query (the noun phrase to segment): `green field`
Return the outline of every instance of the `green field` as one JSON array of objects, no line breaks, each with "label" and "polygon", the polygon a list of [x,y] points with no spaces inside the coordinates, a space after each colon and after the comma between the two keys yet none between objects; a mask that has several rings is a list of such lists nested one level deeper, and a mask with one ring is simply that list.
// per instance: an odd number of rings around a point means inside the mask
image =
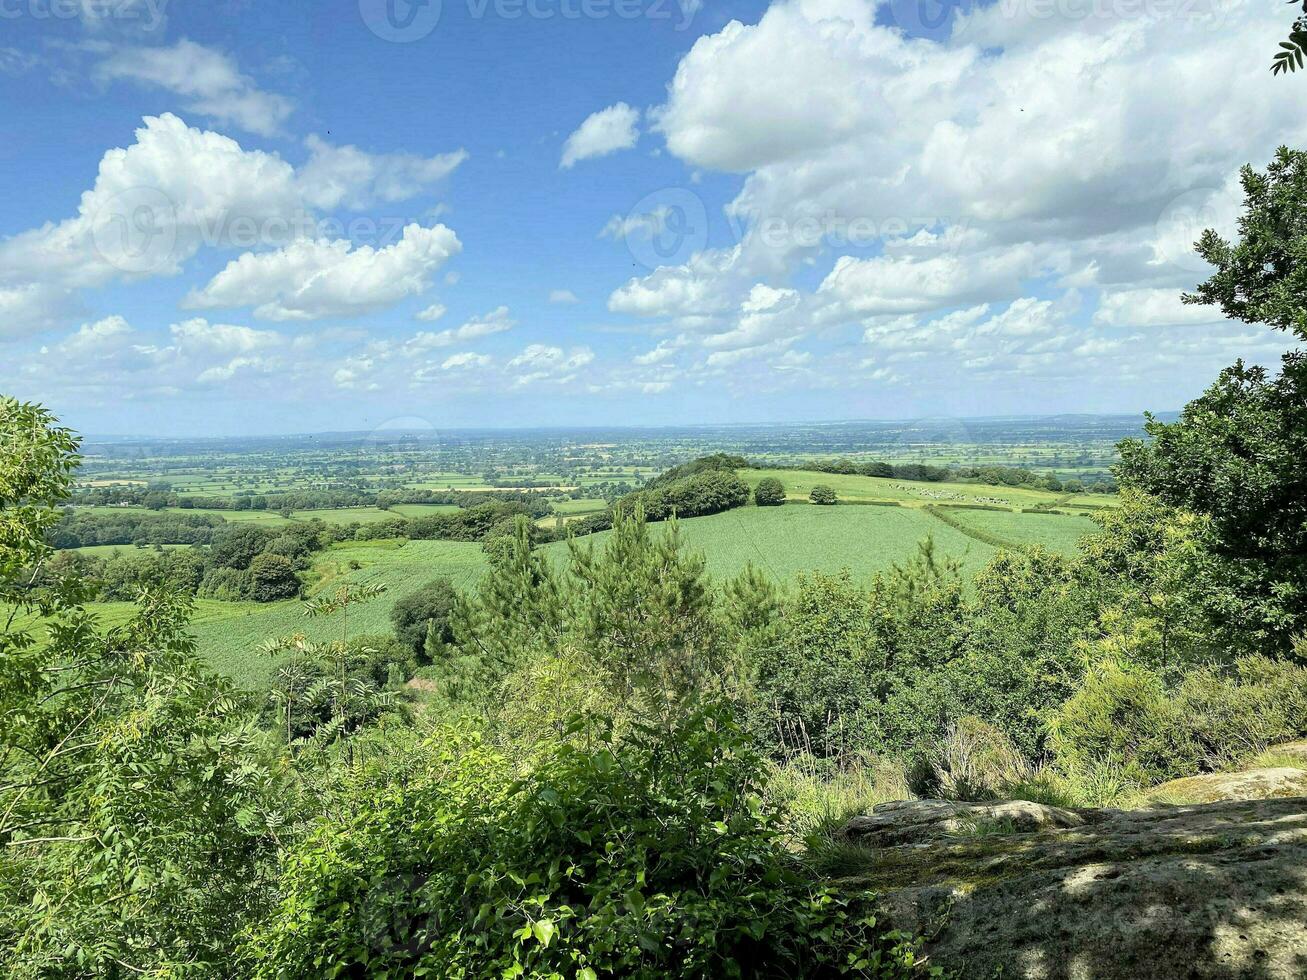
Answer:
[{"label": "green field", "polygon": [[1082,537],[1097,530],[1097,526],[1089,519],[1081,516],[1056,513],[1036,514],[1005,511],[977,510],[950,507],[947,512],[952,518],[969,527],[1019,546],[1041,545],[1049,549],[1067,554],[1073,553]]},{"label": "green field", "polygon": [[[201,515],[211,515],[230,522],[253,522],[273,526],[317,518],[328,524],[370,523],[398,516],[409,518],[460,510],[456,505],[436,504],[400,504],[387,511],[374,507],[360,507],[294,511],[289,519],[275,511],[263,510],[235,510],[204,508],[164,508],[154,513]],[[77,511],[103,516],[143,511],[140,507],[82,506]]]},{"label": "green field", "polygon": [[140,550],[153,550],[157,547],[169,550],[191,547],[189,545],[175,544],[149,545],[138,548],[133,544],[125,545],[99,545],[85,546],[73,549],[68,549],[86,557],[105,558],[116,552],[132,552]]},{"label": "green field", "polygon": [[[448,577],[461,589],[474,583],[484,568],[486,559],[479,543],[439,541],[358,542],[327,550],[313,568],[319,577],[316,590],[332,590],[344,583],[384,584],[388,591],[376,600],[355,606],[350,612],[350,633],[390,632],[389,612],[397,600],[435,577]],[[303,604],[295,600],[275,603],[215,603],[228,608],[227,613],[196,622],[195,632],[200,653],[215,667],[246,685],[257,686],[269,677],[273,664],[257,652],[258,645],[265,639],[301,632],[312,638],[327,639],[339,635],[340,616],[308,619],[303,614]],[[350,561],[355,561],[362,567],[350,570]]]},{"label": "green field", "polygon": [[[939,554],[957,558],[968,575],[995,555],[997,548],[948,525],[920,506],[817,506],[797,502],[776,508],[746,507],[716,515],[682,520],[680,525],[685,546],[705,553],[709,573],[718,580],[738,574],[750,562],[784,584],[803,572],[848,569],[860,580],[912,557],[920,541],[932,536]],[[396,600],[434,578],[449,577],[460,590],[472,586],[487,567],[482,545],[473,542],[388,540],[338,544],[319,554],[310,575],[310,593],[332,589],[345,582],[385,584],[389,590],[378,600],[356,607],[350,615],[350,633],[389,632],[389,613]],[[265,604],[199,600],[193,626],[201,655],[217,668],[247,686],[258,686],[269,677],[273,664],[256,651],[265,639],[297,632],[322,639],[337,635],[339,618],[306,619],[299,600]],[[954,508],[947,513],[969,527],[1020,545],[1040,544],[1069,554],[1080,536],[1094,527],[1086,517]],[[106,622],[121,622],[132,612],[129,603],[102,603],[93,607]],[[566,562],[567,542],[545,545],[545,551],[560,568]],[[602,546],[606,533],[578,539],[582,545]],[[111,553],[113,546],[82,549],[94,554]],[[653,533],[666,533],[661,525]],[[847,481],[870,479],[843,477]]]},{"label": "green field", "polygon": [[962,503],[1007,506],[1014,508],[1052,504],[1060,495],[1047,491],[981,484],[938,482],[911,482],[899,479],[823,473],[809,470],[769,470],[747,469],[739,472],[752,488],[765,476],[781,480],[789,500],[806,500],[813,486],[824,485],[833,488],[840,500],[853,502],[874,500],[893,501],[913,505],[948,503]]},{"label": "green field", "polygon": [[[938,553],[959,559],[966,574],[975,571],[995,554],[996,547],[974,539],[916,507],[872,506],[817,507],[803,503],[773,508],[746,507],[711,516],[679,521],[684,544],[705,554],[709,573],[718,579],[735,575],[751,561],[781,583],[790,581],[801,572],[816,570],[834,572],[846,567],[856,576],[864,577],[910,558],[927,535],[933,538]],[[958,511],[971,526],[987,529],[1019,545],[1039,544],[1066,553],[1074,552],[1078,538],[1094,526],[1086,519],[1071,516],[992,511]],[[567,553],[565,542],[545,546],[550,555],[561,562]],[[577,540],[602,543],[606,532]]]},{"label": "green field", "polygon": [[570,515],[592,513],[604,510],[607,505],[602,498],[593,497],[589,498],[555,500],[551,501],[555,514]]}]

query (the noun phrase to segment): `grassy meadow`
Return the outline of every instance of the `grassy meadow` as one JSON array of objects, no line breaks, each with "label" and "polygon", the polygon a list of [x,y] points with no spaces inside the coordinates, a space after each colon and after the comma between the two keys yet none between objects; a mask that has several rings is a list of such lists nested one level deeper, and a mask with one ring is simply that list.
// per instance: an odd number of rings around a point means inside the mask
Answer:
[{"label": "grassy meadow", "polygon": [[[209,515],[231,522],[251,522],[269,526],[277,526],[316,518],[328,524],[370,523],[398,516],[409,518],[459,510],[455,504],[399,504],[386,511],[376,507],[364,507],[296,510],[288,518],[273,510],[239,510],[204,508],[163,508],[154,512],[166,514]],[[143,509],[138,507],[129,508],[98,505],[76,507],[76,511],[103,516],[110,516],[126,512],[137,513]]]},{"label": "grassy meadow", "polygon": [[893,501],[903,504],[920,506],[943,503],[961,503],[1018,508],[1052,504],[1059,499],[1060,494],[1033,489],[966,483],[937,482],[911,482],[900,479],[824,473],[808,470],[744,469],[739,474],[752,488],[765,477],[778,478],[784,486],[788,500],[805,501],[814,486],[823,485],[833,488],[841,502]]},{"label": "grassy meadow", "polygon": [[[834,573],[846,568],[860,580],[911,558],[922,541],[931,536],[939,555],[957,559],[968,575],[992,558],[1001,543],[1016,547],[1040,545],[1069,554],[1094,524],[1079,513],[1024,513],[1018,508],[1052,504],[1075,505],[1055,494],[1017,488],[942,483],[934,484],[794,470],[745,470],[741,475],[753,486],[764,476],[777,476],[785,485],[790,504],[772,508],[747,507],[679,522],[685,546],[704,553],[710,575],[720,580],[736,575],[751,562],[781,584],[792,583],[800,573],[815,571]],[[348,582],[385,584],[388,590],[380,599],[356,607],[350,614],[350,634],[390,631],[389,614],[396,600],[434,578],[447,577],[461,590],[474,586],[487,564],[479,542],[384,540],[340,543],[316,555],[305,589],[311,596]],[[306,619],[300,600],[264,603],[199,600],[193,625],[200,654],[218,669],[252,688],[269,678],[273,664],[256,650],[266,638],[298,632],[322,639],[338,635],[340,618]],[[291,522],[316,517],[336,523],[377,521],[389,515],[373,507],[294,512]],[[217,514],[226,519],[281,524],[288,520],[273,511],[188,511]],[[834,487],[843,505],[818,508],[805,502],[809,490],[820,482]],[[603,508],[601,498],[562,501],[558,509],[566,519]],[[129,603],[99,603],[94,609],[108,623],[125,621],[133,609]],[[396,505],[389,514],[409,517],[457,509],[448,505]],[[560,568],[567,562],[567,542],[544,545],[545,552]],[[582,545],[602,546],[606,533],[580,539]],[[114,545],[81,550],[100,556],[114,551]],[[1083,503],[1111,506],[1111,498],[1092,496]],[[1012,508],[1001,510],[969,509],[952,503]],[[880,501],[891,506],[859,505]]]}]

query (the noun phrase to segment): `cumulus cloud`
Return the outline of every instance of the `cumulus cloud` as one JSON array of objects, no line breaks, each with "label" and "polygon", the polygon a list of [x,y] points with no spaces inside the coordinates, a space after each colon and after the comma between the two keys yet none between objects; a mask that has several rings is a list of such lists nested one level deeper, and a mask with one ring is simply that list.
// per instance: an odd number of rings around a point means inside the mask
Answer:
[{"label": "cumulus cloud", "polygon": [[471,352],[463,352],[450,356],[441,363],[441,369],[446,371],[459,369],[464,370],[486,367],[492,362],[492,358],[488,355]]},{"label": "cumulus cloud", "polygon": [[256,318],[280,321],[356,316],[387,306],[407,296],[416,295],[428,289],[436,271],[462,247],[455,233],[443,225],[427,228],[410,223],[397,243],[381,248],[353,247],[349,241],[297,241],[271,252],[246,253],[230,263],[202,289],[189,294],[183,304],[192,308],[253,305]]},{"label": "cumulus cloud", "polygon": [[639,110],[620,102],[592,114],[566,139],[560,162],[560,168],[569,169],[582,160],[607,155],[620,150],[634,147],[638,139]]},{"label": "cumulus cloud", "polygon": [[222,52],[182,38],[173,46],[117,48],[96,66],[95,75],[101,81],[127,80],[164,89],[186,99],[185,110],[206,116],[223,125],[232,125],[263,136],[275,135],[292,111],[291,101],[282,96],[261,91],[250,77],[241,73],[233,60]]},{"label": "cumulus cloud", "polygon": [[512,329],[517,324],[510,314],[508,307],[502,305],[486,314],[473,317],[458,327],[437,332],[422,331],[416,334],[405,343],[404,348],[407,352],[414,353],[449,346],[459,342],[486,337]]},{"label": "cumulus cloud", "polygon": [[508,362],[507,367],[513,375],[513,383],[519,386],[541,383],[565,384],[575,379],[579,370],[593,362],[595,354],[588,346],[578,346],[565,351],[560,347],[541,344],[531,344]]},{"label": "cumulus cloud", "polygon": [[280,372],[291,373],[302,368],[301,359],[289,360],[285,355],[295,342],[274,332],[230,324],[213,324],[200,317],[172,324],[162,336],[141,331],[121,315],[111,315],[82,325],[49,347],[43,347],[21,365],[20,376],[45,390],[96,390],[123,398],[123,392],[175,395],[196,385],[221,386],[238,378],[269,377]]},{"label": "cumulus cloud", "polygon": [[[93,186],[82,194],[76,214],[0,241],[0,333],[15,336],[56,327],[82,313],[81,290],[177,274],[204,248],[246,251],[239,274],[258,272],[261,287],[277,266],[288,275],[295,264],[304,275],[287,285],[288,293],[304,292],[300,301],[272,302],[260,314],[273,319],[310,318],[334,310],[372,309],[386,297],[401,298],[425,288],[427,273],[459,248],[455,235],[445,227],[403,232],[406,239],[386,248],[354,247],[342,241],[320,241],[317,207],[393,197],[427,185],[449,160],[367,155],[352,147],[343,148],[354,165],[310,191],[311,181],[276,154],[246,149],[226,135],[189,126],[174,114],[145,118],[131,145],[104,153]],[[195,293],[198,305],[240,305],[268,300],[242,300],[218,285]],[[335,152],[319,140],[306,167],[321,166]],[[354,285],[359,289],[359,303],[330,292]],[[234,270],[217,278],[228,283],[239,277]],[[259,253],[248,250],[273,246],[280,251]],[[393,276],[393,282],[381,283],[376,276]]]},{"label": "cumulus cloud", "polygon": [[334,146],[312,134],[304,141],[311,155],[298,172],[298,182],[306,203],[329,211],[341,206],[356,210],[366,208],[377,202],[392,203],[407,200],[429,190],[454,171],[469,155],[462,149],[429,157],[405,153],[376,154],[366,152],[352,145]]},{"label": "cumulus cloud", "polygon": [[133,145],[104,153],[93,187],[83,193],[75,216],[20,233],[0,242],[0,305],[20,307],[29,330],[50,325],[77,305],[72,297],[75,290],[180,273],[183,264],[205,246],[230,248],[265,234],[287,236],[303,213],[291,166],[273,154],[245,150],[229,137],[189,127],[174,115],[146,117]]},{"label": "cumulus cloud", "polygon": [[579,299],[571,290],[565,289],[555,289],[550,291],[548,298],[550,303],[566,305],[570,305],[578,303]]},{"label": "cumulus cloud", "polygon": [[[743,175],[740,189],[725,210],[739,241],[628,281],[610,296],[611,311],[693,325],[720,365],[732,351],[758,351],[758,360],[783,357],[796,336],[855,321],[902,359],[967,343],[981,348],[966,360],[971,370],[1057,373],[1092,331],[1152,324],[1210,322],[1212,316],[1174,302],[1174,293],[1208,274],[1191,247],[1205,226],[1229,232],[1240,198],[1236,172],[1245,160],[1266,161],[1280,142],[1303,143],[1307,124],[1288,89],[1271,89],[1248,68],[1282,27],[1273,11],[1251,0],[1164,10],[1053,11],[1001,4],[978,6],[942,41],[910,36],[879,19],[873,0],[777,0],[752,25],[736,21],[696,41],[671,78],[665,103],[648,113],[670,152],[692,167]],[[784,313],[744,308],[759,279],[777,287],[801,271],[820,282]],[[615,217],[600,234],[619,238],[655,226],[648,216]],[[1083,289],[1101,290],[1099,309],[1088,318],[1074,318]],[[1125,350],[1090,343],[1084,356],[1128,357]],[[995,309],[965,327],[954,317],[987,305]]]},{"label": "cumulus cloud", "polygon": [[1179,290],[1167,288],[1104,291],[1092,320],[1097,325],[1123,327],[1163,326],[1220,322],[1225,318],[1215,307],[1201,305],[1189,305],[1181,303]]}]

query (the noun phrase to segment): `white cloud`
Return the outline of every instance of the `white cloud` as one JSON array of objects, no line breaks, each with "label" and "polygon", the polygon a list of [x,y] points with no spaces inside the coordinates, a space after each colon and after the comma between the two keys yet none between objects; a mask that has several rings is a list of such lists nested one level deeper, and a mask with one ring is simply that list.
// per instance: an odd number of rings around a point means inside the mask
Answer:
[{"label": "white cloud", "polygon": [[[807,263],[825,271],[820,322],[885,313],[942,311],[956,305],[1019,300],[1040,277],[1064,275],[1063,290],[1091,285],[1111,291],[1193,285],[1209,271],[1192,256],[1192,243],[1204,227],[1227,229],[1240,197],[1235,176],[1241,163],[1267,161],[1278,144],[1307,142],[1307,119],[1297,109],[1294,93],[1249,70],[1283,28],[1277,13],[1254,0],[1117,12],[996,3],[977,8],[956,38],[936,43],[878,23],[874,0],[776,0],[753,25],[735,21],[698,40],[678,64],[665,103],[648,114],[670,151],[690,166],[746,175],[726,214],[740,237],[733,262],[662,268],[613,292],[611,310],[645,316],[716,315],[742,301],[755,281],[792,276]],[[647,226],[618,217],[604,231],[617,237]],[[853,238],[881,254],[852,251]]]},{"label": "white cloud", "polygon": [[[32,282],[25,282],[10,286],[0,285],[0,339],[49,329],[57,325],[76,305],[72,298],[70,290],[54,285]],[[0,243],[0,257],[5,247]]]},{"label": "white cloud", "polygon": [[353,248],[349,241],[297,241],[271,252],[245,254],[232,261],[202,289],[188,294],[184,305],[194,308],[253,305],[256,318],[282,321],[354,316],[378,309],[428,289],[436,271],[462,247],[455,234],[442,224],[428,229],[412,223],[404,228],[401,240],[378,250],[366,245]]},{"label": "white cloud", "polygon": [[470,369],[487,367],[493,359],[488,355],[471,352],[464,352],[452,355],[441,363],[441,369],[446,371],[456,369]]},{"label": "white cloud", "polygon": [[608,154],[635,146],[638,139],[639,110],[621,102],[592,114],[566,139],[559,167],[566,169],[572,167],[579,161]]},{"label": "white cloud", "polygon": [[446,307],[442,304],[438,303],[434,303],[415,314],[415,318],[421,321],[428,322],[433,322],[443,317],[447,311]]},{"label": "white cloud", "polygon": [[550,291],[548,298],[549,303],[569,305],[578,303],[579,299],[571,290],[563,289],[555,289]]},{"label": "white cloud", "polygon": [[133,329],[121,315],[113,315],[97,321],[84,324],[74,333],[59,343],[57,350],[66,355],[96,354],[118,346],[122,340],[133,333]]},{"label": "white cloud", "polygon": [[221,352],[246,353],[279,345],[282,341],[281,336],[273,331],[259,330],[244,326],[224,324],[212,324],[203,318],[193,318],[170,326],[170,333],[179,346],[186,348],[206,348]]},{"label": "white cloud", "polygon": [[661,363],[674,356],[676,352],[684,347],[687,342],[687,338],[676,338],[678,339],[660,341],[656,347],[642,354],[636,356],[632,359],[634,364],[641,366],[647,366]]},{"label": "white cloud", "polygon": [[232,59],[223,53],[182,38],[172,47],[144,47],[118,48],[96,66],[95,75],[102,81],[127,80],[163,88],[186,99],[185,110],[206,115],[220,124],[237,126],[250,132],[266,136],[275,135],[292,111],[291,102],[284,97],[259,90],[251,78],[241,73]]},{"label": "white cloud", "polygon": [[486,314],[473,317],[458,327],[437,332],[422,331],[415,335],[404,344],[405,352],[412,353],[449,346],[459,342],[486,337],[512,329],[517,324],[510,315],[508,307],[502,305]]},{"label": "white cloud", "polygon": [[[202,305],[228,304],[267,303],[259,315],[274,319],[306,319],[336,311],[346,316],[425,289],[430,271],[460,247],[452,230],[404,228],[404,240],[385,248],[353,247],[344,242],[318,241],[321,224],[313,208],[327,203],[392,198],[427,182],[442,166],[439,160],[396,155],[371,156],[345,147],[363,169],[317,187],[306,199],[309,181],[278,155],[246,149],[228,136],[191,127],[172,114],[145,118],[133,144],[104,153],[94,185],[82,194],[76,215],[0,240],[0,335],[18,335],[52,328],[81,313],[80,290],[180,273],[201,248],[242,249],[240,275],[253,274],[266,295],[267,277],[278,265],[289,276],[295,264],[302,277],[286,284],[286,302],[257,299],[218,287],[239,277],[231,266],[193,296]],[[249,251],[263,246],[282,246],[271,254]],[[357,288],[355,297],[340,292]],[[319,143],[322,153],[336,152]]]},{"label": "white cloud", "polygon": [[1001,298],[1019,291],[1022,281],[1037,272],[1035,252],[1029,245],[986,253],[944,254],[921,259],[910,256],[883,255],[867,259],[842,256],[818,288],[818,295],[840,304],[843,309],[860,314],[870,314],[923,311],[980,300]]},{"label": "white cloud", "polygon": [[1162,326],[1221,322],[1225,317],[1212,306],[1183,304],[1180,299],[1180,290],[1167,288],[1104,291],[1092,321],[1097,325],[1115,327]]},{"label": "white cloud", "polygon": [[231,138],[189,127],[175,116],[146,117],[133,145],[104,153],[93,188],[83,193],[75,216],[18,234],[0,242],[0,307],[20,308],[30,329],[48,326],[76,307],[71,294],[79,289],[181,272],[183,264],[202,248],[252,244],[247,238],[286,237],[303,217],[302,203],[295,189],[293,169],[276,155],[244,150]]},{"label": "white cloud", "polygon": [[304,141],[310,152],[310,159],[298,170],[298,181],[305,200],[312,206],[328,210],[343,206],[355,210],[366,208],[377,202],[393,203],[409,199],[428,190],[455,170],[469,155],[462,149],[427,158],[407,153],[371,154],[351,145],[333,146],[313,134]]},{"label": "white cloud", "polygon": [[723,252],[709,251],[696,254],[688,263],[678,266],[663,266],[646,276],[633,278],[613,292],[608,301],[609,311],[648,317],[683,317],[712,315],[723,311],[731,306],[732,268],[738,255],[738,248]]},{"label": "white cloud", "polygon": [[559,347],[541,344],[532,344],[523,349],[519,354],[509,361],[507,367],[511,373],[516,369],[514,384],[521,386],[537,383],[565,384],[573,380],[579,370],[593,362],[595,354],[588,346],[578,346],[566,351]]}]

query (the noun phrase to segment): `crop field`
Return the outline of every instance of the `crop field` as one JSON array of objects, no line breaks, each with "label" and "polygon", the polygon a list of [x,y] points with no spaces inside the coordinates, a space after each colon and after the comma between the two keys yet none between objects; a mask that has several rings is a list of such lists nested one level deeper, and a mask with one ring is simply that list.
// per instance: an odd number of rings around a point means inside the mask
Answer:
[{"label": "crop field", "polygon": [[[457,505],[433,504],[402,504],[394,506],[388,511],[373,507],[342,508],[294,511],[289,519],[274,510],[235,510],[204,508],[164,508],[155,512],[195,515],[212,515],[229,522],[251,522],[272,526],[317,518],[328,524],[370,523],[396,516],[410,518],[458,510]],[[112,515],[126,512],[137,513],[144,509],[139,507],[95,506],[79,506],[74,510],[99,515]]]},{"label": "crop field", "polygon": [[772,470],[748,469],[739,472],[752,488],[762,479],[769,476],[781,480],[789,500],[806,500],[812,488],[818,485],[830,486],[842,501],[885,500],[911,505],[947,503],[962,503],[1004,506],[1015,508],[1051,504],[1060,497],[1056,493],[1031,489],[968,483],[930,482],[912,482],[899,479],[823,473],[807,470]]},{"label": "crop field", "polygon": [[1097,530],[1097,526],[1089,519],[1078,515],[1057,513],[1037,514],[1002,511],[951,508],[946,511],[950,517],[969,527],[1020,546],[1041,545],[1051,550],[1069,554],[1073,553],[1082,537]]},{"label": "crop field", "polygon": [[[373,632],[390,633],[389,613],[396,600],[434,578],[447,577],[459,588],[466,588],[475,582],[486,565],[480,544],[448,541],[372,541],[333,547],[321,555],[313,568],[317,579],[309,592],[331,591],[343,584],[384,584],[388,591],[377,599],[354,606],[349,613],[350,635]],[[339,636],[342,615],[318,618],[305,618],[300,600],[273,603],[211,603],[221,609],[194,624],[199,652],[216,668],[248,686],[257,686],[268,678],[274,665],[256,651],[263,640],[299,632],[321,641]],[[349,568],[352,561],[361,567]]]},{"label": "crop field", "polygon": [[[749,507],[679,522],[686,547],[705,553],[709,574],[720,580],[738,574],[750,561],[780,583],[791,583],[801,572],[850,570],[860,580],[911,558],[920,542],[930,535],[939,553],[960,560],[964,573],[974,572],[997,552],[993,545],[967,536],[918,506],[816,506],[796,502],[777,508]],[[388,587],[384,596],[350,610],[350,633],[389,632],[389,612],[397,600],[431,579],[446,576],[461,590],[473,586],[487,567],[481,544],[468,542],[383,540],[337,544],[318,555],[310,575],[309,594],[332,590],[344,583],[381,583]],[[274,664],[256,651],[266,638],[300,632],[321,640],[339,635],[340,615],[309,620],[298,600],[265,604],[199,600],[192,626],[201,656],[246,687],[257,687],[268,679]],[[948,513],[968,526],[1020,545],[1040,544],[1064,552],[1073,551],[1080,536],[1094,527],[1088,519],[1078,516],[956,509]],[[132,613],[131,603],[95,603],[97,616],[109,624],[124,622]],[[567,543],[545,545],[546,554],[561,567],[567,560]],[[582,545],[602,545],[605,533],[579,539]],[[114,545],[81,550],[94,554],[111,553]],[[871,478],[839,477],[848,487]],[[661,525],[653,533],[666,533]]]},{"label": "crop field", "polygon": [[1120,499],[1114,494],[1076,494],[1063,501],[1059,506],[1060,509],[1073,510],[1077,508],[1091,509],[1112,508],[1120,506]]},{"label": "crop field", "polygon": [[94,545],[79,547],[71,550],[86,557],[103,558],[111,555],[115,552],[130,552],[140,550],[153,550],[156,546],[168,550],[191,547],[189,545],[175,544],[152,545],[144,546],[138,549],[136,545]]},{"label": "crop field", "polygon": [[[834,572],[847,567],[856,577],[865,577],[912,558],[919,542],[931,536],[938,554],[959,559],[965,574],[976,571],[997,552],[994,546],[974,539],[939,520],[923,509],[911,507],[844,506],[820,507],[801,503],[772,508],[746,507],[711,516],[680,521],[682,539],[689,548],[705,553],[709,573],[716,578],[732,577],[751,562],[779,582],[792,581],[799,573],[816,570]],[[1086,519],[1070,516],[957,510],[970,522],[977,515],[1012,519],[1000,525],[1006,533],[991,531],[1021,545],[1039,544],[1070,554],[1081,534],[1093,527]],[[565,561],[566,543],[545,546],[555,561]],[[600,545],[607,533],[579,539],[583,547],[591,542]]]}]

